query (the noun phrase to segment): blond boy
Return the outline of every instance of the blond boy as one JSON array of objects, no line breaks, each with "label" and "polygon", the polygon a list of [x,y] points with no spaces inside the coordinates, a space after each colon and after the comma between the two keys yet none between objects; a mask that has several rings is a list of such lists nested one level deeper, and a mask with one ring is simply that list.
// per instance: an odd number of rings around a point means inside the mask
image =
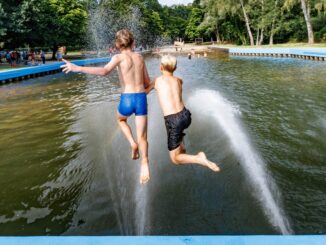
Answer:
[{"label": "blond boy", "polygon": [[152,88],[155,88],[158,94],[160,105],[164,115],[166,130],[167,130],[168,146],[170,157],[173,163],[178,164],[199,164],[209,168],[214,171],[220,171],[220,168],[214,163],[208,160],[204,152],[200,152],[195,155],[186,154],[186,150],[182,141],[185,135],[183,131],[191,125],[191,112],[185,108],[182,97],[182,87],[183,81],[179,78],[174,76],[173,73],[176,69],[177,65],[177,61],[175,57],[170,55],[166,55],[161,58],[160,70],[162,75],[154,80],[146,90],[147,94]]},{"label": "blond boy", "polygon": [[[79,72],[97,75],[105,76],[112,72],[116,68],[117,68],[121,85],[123,91],[120,98],[120,103],[118,107],[117,117],[119,126],[129,142],[131,147],[132,155],[132,159],[139,159],[138,147],[140,150],[142,159],[141,160],[140,183],[145,184],[149,179],[149,166],[148,153],[147,130],[147,99],[145,91],[145,88],[149,86],[150,81],[144,60],[141,55],[134,53],[132,49],[134,44],[133,34],[129,31],[124,29],[117,32],[115,38],[115,45],[122,53],[114,55],[108,64],[103,67],[83,67],[75,65],[65,60],[62,60],[67,64],[60,66],[63,68],[63,72]],[[137,141],[134,138],[130,127],[127,123],[127,118],[133,114],[135,114],[135,118]]]}]

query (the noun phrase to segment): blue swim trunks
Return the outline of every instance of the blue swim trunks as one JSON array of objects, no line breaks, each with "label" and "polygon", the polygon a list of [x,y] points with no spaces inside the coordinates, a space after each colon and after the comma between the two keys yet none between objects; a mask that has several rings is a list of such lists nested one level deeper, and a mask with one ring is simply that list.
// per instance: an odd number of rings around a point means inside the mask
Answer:
[{"label": "blue swim trunks", "polygon": [[118,107],[118,112],[123,116],[128,117],[134,113],[136,116],[140,116],[147,115],[147,98],[146,93],[142,92],[143,93],[122,93],[120,99],[120,103]]}]

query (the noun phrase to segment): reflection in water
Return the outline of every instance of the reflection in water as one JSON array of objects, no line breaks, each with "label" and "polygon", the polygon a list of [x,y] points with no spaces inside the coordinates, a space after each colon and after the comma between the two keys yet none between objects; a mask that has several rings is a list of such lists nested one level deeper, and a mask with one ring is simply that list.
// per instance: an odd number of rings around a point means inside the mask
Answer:
[{"label": "reflection in water", "polygon": [[[71,235],[196,234],[273,234],[290,231],[286,219],[275,203],[281,202],[294,233],[325,233],[325,201],[326,189],[324,164],[326,148],[326,117],[324,107],[326,88],[322,78],[326,75],[325,64],[294,59],[212,57],[189,60],[185,57],[178,57],[177,75],[183,78],[186,105],[193,111],[193,123],[187,131],[186,144],[190,154],[204,149],[209,158],[221,165],[223,172],[216,174],[199,166],[176,166],[171,164],[166,147],[166,133],[155,92],[149,95],[149,144],[151,180],[144,188],[139,183],[139,161],[131,161],[128,144],[117,127],[115,114],[120,92],[117,75],[104,78],[91,76],[58,74],[0,87],[0,185],[4,187],[0,193],[0,235],[29,235],[60,234]],[[224,127],[220,121],[228,117],[222,110],[230,107],[219,107],[217,90],[236,108],[229,115],[238,117],[237,113],[241,113],[240,133],[229,120]],[[159,74],[159,58],[148,57],[147,64],[152,77]],[[280,201],[268,178],[270,174],[281,192]],[[252,164],[258,155],[263,161],[262,165]],[[195,90],[203,88],[210,92],[203,95]],[[248,177],[240,166],[246,163],[245,168],[251,173]],[[256,198],[255,190],[262,191],[261,200]],[[250,151],[254,154],[254,160],[246,159]],[[245,128],[247,133],[244,138],[239,137]],[[260,172],[264,168],[267,174]]]}]

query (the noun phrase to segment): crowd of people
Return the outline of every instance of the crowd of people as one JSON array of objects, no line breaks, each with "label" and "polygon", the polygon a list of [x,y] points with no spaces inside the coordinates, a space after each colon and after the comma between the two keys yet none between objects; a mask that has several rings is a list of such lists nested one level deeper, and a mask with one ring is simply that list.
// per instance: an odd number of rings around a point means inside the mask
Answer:
[{"label": "crowd of people", "polygon": [[10,51],[0,52],[0,63],[7,63],[11,66],[24,65],[34,65],[45,64],[46,61],[45,52],[42,50],[36,52],[34,51],[21,51],[14,50]]},{"label": "crowd of people", "polygon": [[[12,67],[26,65],[32,66],[44,64],[46,63],[46,53],[42,50],[35,51],[33,50],[25,51],[27,50],[8,50],[6,51],[0,51],[0,64],[8,64]],[[57,61],[62,61],[63,57],[63,55],[67,54],[65,46],[61,46],[57,51],[55,56]],[[115,47],[109,47],[108,49],[103,52],[100,53],[103,55],[107,55],[111,57],[119,52],[117,48]],[[144,47],[140,46],[136,48],[135,47],[135,51],[143,51]],[[93,54],[93,52],[89,52],[88,55]],[[96,54],[99,55],[99,53]]]}]

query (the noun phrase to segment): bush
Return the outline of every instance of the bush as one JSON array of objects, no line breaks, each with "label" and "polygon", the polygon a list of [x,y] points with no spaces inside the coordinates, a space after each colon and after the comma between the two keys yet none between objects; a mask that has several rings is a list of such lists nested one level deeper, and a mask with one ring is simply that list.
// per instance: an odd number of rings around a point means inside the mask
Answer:
[{"label": "bush", "polygon": [[317,42],[326,42],[326,16],[324,15],[323,15],[316,17],[312,18],[312,23],[315,34],[315,38]]},{"label": "bush", "polygon": [[319,31],[315,33],[315,35],[316,41],[321,42],[326,42],[326,26]]}]

